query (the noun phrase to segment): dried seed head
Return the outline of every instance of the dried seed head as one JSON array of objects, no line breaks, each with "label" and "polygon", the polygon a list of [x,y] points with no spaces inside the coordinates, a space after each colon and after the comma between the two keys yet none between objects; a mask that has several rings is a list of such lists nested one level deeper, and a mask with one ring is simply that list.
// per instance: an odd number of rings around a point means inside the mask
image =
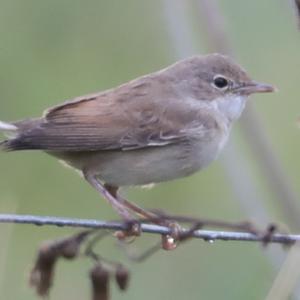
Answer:
[{"label": "dried seed head", "polygon": [[121,290],[125,291],[127,289],[128,285],[129,277],[130,277],[129,272],[123,265],[119,264],[116,269],[115,277],[117,284],[120,289]]},{"label": "dried seed head", "polygon": [[52,285],[53,281],[55,264],[58,258],[57,253],[50,244],[44,244],[40,249],[37,256],[35,264],[30,274],[29,282],[31,286],[35,288],[38,295],[43,296],[47,296]]},{"label": "dried seed head", "polygon": [[90,272],[90,277],[92,284],[92,291],[93,289],[92,295],[92,299],[95,300],[108,300],[109,298],[109,278],[110,276],[109,271],[104,268],[101,264],[97,263],[92,269]]}]

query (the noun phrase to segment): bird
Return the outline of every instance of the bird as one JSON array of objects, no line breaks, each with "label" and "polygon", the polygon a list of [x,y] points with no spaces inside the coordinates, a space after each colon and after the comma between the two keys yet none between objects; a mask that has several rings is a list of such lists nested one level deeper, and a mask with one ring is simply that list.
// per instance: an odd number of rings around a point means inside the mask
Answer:
[{"label": "bird", "polygon": [[124,220],[132,220],[139,216],[150,219],[154,216],[153,212],[148,211],[125,199],[119,193],[119,188],[126,186],[141,186],[160,183],[188,176],[206,167],[217,158],[227,141],[233,124],[240,116],[245,107],[248,96],[255,93],[264,93],[276,91],[272,85],[256,82],[236,63],[230,57],[215,53],[204,55],[197,55],[183,59],[161,70],[143,76],[111,89],[75,98],[46,110],[42,117],[26,119],[14,122],[0,122],[0,130],[8,136],[0,144],[0,149],[4,151],[41,150],[57,158],[80,172],[85,180],[101,194]]}]

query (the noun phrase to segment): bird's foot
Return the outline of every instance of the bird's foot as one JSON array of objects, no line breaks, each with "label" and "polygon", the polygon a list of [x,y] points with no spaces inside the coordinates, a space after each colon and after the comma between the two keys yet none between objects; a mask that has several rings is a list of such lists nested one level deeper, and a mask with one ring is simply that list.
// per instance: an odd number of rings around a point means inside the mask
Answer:
[{"label": "bird's foot", "polygon": [[135,239],[141,235],[141,225],[140,221],[135,219],[130,219],[132,220],[125,220],[125,224],[127,228],[126,230],[119,230],[114,233],[114,236],[118,238],[121,241],[123,241],[127,243],[132,243]]}]

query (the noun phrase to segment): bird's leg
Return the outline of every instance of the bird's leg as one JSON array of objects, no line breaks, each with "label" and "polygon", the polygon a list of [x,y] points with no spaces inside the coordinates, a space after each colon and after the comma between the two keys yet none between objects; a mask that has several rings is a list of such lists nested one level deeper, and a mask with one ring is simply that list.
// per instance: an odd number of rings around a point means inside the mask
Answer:
[{"label": "bird's leg", "polygon": [[[139,221],[134,217],[129,218],[131,219],[125,219],[130,228],[126,234],[125,234],[121,232],[117,232],[116,234],[120,239],[124,238],[128,236],[139,236],[141,233],[141,225]],[[128,211],[132,213],[135,213],[128,207],[127,207],[122,198],[119,197],[117,192],[118,192],[119,187],[107,184],[104,184],[104,187],[117,202]]]},{"label": "bird's leg", "polygon": [[135,213],[139,216],[149,221],[158,225],[166,226],[169,222],[165,220],[164,220],[163,216],[160,215],[150,211],[148,211],[133,203],[127,200],[118,194],[118,187],[110,186],[112,185],[104,184],[105,188],[112,193],[113,196],[128,209]]},{"label": "bird's leg", "polygon": [[97,177],[86,172],[84,172],[84,178],[107,200],[121,217],[127,221],[131,221],[133,220],[133,216],[132,215],[129,211],[124,204],[123,204],[117,199],[115,197],[107,187],[101,183]]},{"label": "bird's leg", "polygon": [[120,200],[115,197],[114,187],[108,186],[106,186],[100,182],[98,178],[94,175],[89,174],[88,172],[83,172],[84,176],[87,181],[107,200],[121,217],[121,218],[125,220],[129,227],[128,231],[126,231],[126,234],[124,233],[120,235],[120,238],[125,238],[129,236],[139,236],[141,231],[139,221],[134,217],[130,211]]},{"label": "bird's leg", "polygon": [[155,224],[168,227],[171,231],[171,233],[166,235],[162,235],[162,248],[166,250],[172,250],[177,247],[177,243],[180,239],[180,234],[181,228],[179,224],[170,220],[166,220],[161,216],[152,212],[146,210],[130,202],[124,198],[120,196],[117,192],[118,188],[106,185],[105,185],[108,190],[112,190],[115,197],[117,199],[127,208],[134,212],[138,215]]},{"label": "bird's leg", "polygon": [[140,222],[132,216],[131,211],[141,216],[147,220],[153,223],[171,228],[171,234],[163,235],[162,238],[162,247],[167,250],[170,250],[176,248],[176,243],[178,240],[178,233],[180,230],[179,224],[164,220],[161,216],[154,214],[156,213],[149,212],[145,210],[123,198],[119,196],[117,192],[118,188],[111,185],[106,184],[102,184],[96,176],[87,172],[83,172],[84,176],[87,181],[108,201],[117,212],[130,226],[130,231],[121,237],[132,236],[136,236],[140,234]]},{"label": "bird's leg", "polygon": [[135,213],[139,216],[159,225],[161,225],[161,221],[160,223],[161,217],[156,214],[146,210],[142,208],[137,205],[132,203],[121,196],[117,193],[117,189],[118,190],[116,187],[115,192],[115,197],[127,208]]}]

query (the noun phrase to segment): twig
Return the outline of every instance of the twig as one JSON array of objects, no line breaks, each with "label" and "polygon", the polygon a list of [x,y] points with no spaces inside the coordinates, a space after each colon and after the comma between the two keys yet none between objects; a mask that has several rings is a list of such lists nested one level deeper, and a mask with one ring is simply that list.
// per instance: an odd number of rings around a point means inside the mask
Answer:
[{"label": "twig", "polygon": [[[90,219],[80,219],[44,216],[23,215],[7,214],[0,214],[0,223],[13,223],[39,225],[48,225],[62,227],[94,228],[110,230],[122,230],[126,231],[128,227],[126,223],[118,222],[113,222]],[[191,234],[191,237],[201,239],[212,242],[216,240],[231,241],[251,241],[255,242],[263,241],[264,237],[250,233],[243,232],[225,231],[201,230],[197,230]],[[300,241],[300,235],[292,234],[275,234],[270,237],[270,243],[292,244],[297,241]],[[145,233],[160,234],[171,234],[170,228],[165,227],[152,224],[143,224],[141,226],[141,231]]]}]

